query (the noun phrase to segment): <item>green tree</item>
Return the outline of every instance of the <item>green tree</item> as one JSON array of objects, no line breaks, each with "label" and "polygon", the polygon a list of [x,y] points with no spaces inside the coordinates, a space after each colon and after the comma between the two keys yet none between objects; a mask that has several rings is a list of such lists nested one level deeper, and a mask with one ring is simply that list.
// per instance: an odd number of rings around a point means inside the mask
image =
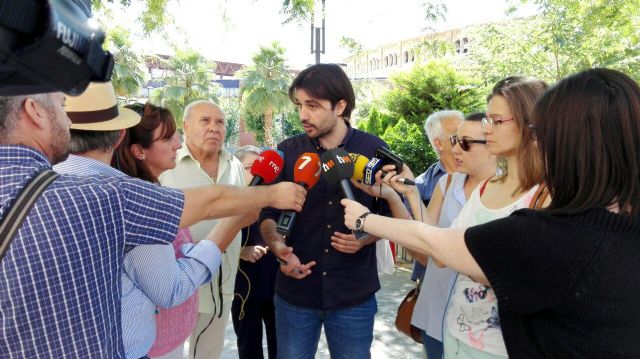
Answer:
[{"label": "green tree", "polygon": [[219,101],[220,108],[225,115],[226,123],[226,129],[225,146],[230,147],[237,145],[239,139],[241,115],[239,98],[235,97],[222,97]]},{"label": "green tree", "polygon": [[162,106],[169,108],[173,113],[179,128],[182,128],[182,119],[184,108],[191,102],[197,100],[208,100],[218,103],[217,93],[220,86],[213,81],[214,71],[216,65],[202,56],[194,50],[176,50],[175,56],[168,60],[169,74],[164,78],[166,85],[155,91],[154,100]]},{"label": "green tree", "polygon": [[428,143],[421,127],[415,124],[410,124],[401,117],[394,126],[387,127],[384,133],[381,137],[390,147],[392,151],[401,156],[405,162],[416,176],[425,171],[428,166],[437,160],[437,155]]},{"label": "green tree", "polygon": [[106,48],[114,55],[114,67],[111,79],[116,95],[124,97],[128,99],[138,94],[145,83],[146,77],[146,70],[141,57],[137,52],[132,49],[132,43],[130,39],[128,30],[122,27],[116,27],[107,31]]},{"label": "green tree", "polygon": [[480,27],[472,34],[471,49],[473,56],[468,56],[469,68],[476,73],[483,74],[483,78],[491,84],[504,76],[516,74],[530,75],[554,82],[574,72],[593,67],[606,67],[620,70],[636,78],[640,78],[640,34],[637,30],[640,26],[640,7],[637,0],[522,0],[521,4],[532,3],[539,7],[539,15],[530,18],[512,20]]},{"label": "green tree", "polygon": [[390,79],[393,87],[384,97],[383,101],[388,112],[393,118],[403,118],[410,124],[414,124],[421,127],[427,116],[436,111],[445,110],[459,110],[465,113],[484,108],[484,97],[478,86],[477,81],[463,75],[449,63],[444,61],[431,61],[424,65],[415,65],[411,71],[392,75]]},{"label": "green tree", "polygon": [[124,6],[129,6],[135,2],[143,2],[144,6],[143,10],[138,19],[138,21],[142,24],[145,34],[149,34],[154,31],[159,30],[169,23],[171,19],[171,14],[165,10],[170,0],[92,0],[92,6],[94,10],[99,10],[104,8],[107,3],[118,3]]},{"label": "green tree", "polygon": [[291,105],[288,95],[288,86],[291,77],[284,58],[285,49],[275,42],[269,47],[261,47],[258,53],[253,56],[251,65],[242,70],[237,76],[243,80],[240,91],[243,110],[248,116],[255,118],[262,114],[264,127],[253,127],[247,122],[248,127],[255,132],[264,132],[263,138],[265,146],[273,146],[274,116],[289,110]]}]

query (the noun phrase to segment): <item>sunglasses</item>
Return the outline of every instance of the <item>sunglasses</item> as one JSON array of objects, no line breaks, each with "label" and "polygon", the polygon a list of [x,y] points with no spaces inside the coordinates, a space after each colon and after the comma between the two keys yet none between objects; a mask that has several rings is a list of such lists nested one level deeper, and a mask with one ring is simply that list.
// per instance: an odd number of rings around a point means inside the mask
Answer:
[{"label": "sunglasses", "polygon": [[470,146],[472,143],[485,144],[488,142],[485,140],[480,140],[464,138],[459,138],[455,135],[448,137],[453,148],[456,144],[459,144],[462,150],[466,152],[470,150]]}]

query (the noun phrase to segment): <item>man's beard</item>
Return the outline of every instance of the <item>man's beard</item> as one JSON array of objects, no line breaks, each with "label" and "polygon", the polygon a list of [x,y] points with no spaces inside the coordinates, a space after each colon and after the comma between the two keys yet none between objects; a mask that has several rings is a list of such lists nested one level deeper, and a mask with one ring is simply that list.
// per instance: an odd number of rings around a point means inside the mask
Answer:
[{"label": "man's beard", "polygon": [[52,159],[51,158],[52,164],[56,164],[63,161],[67,159],[69,152],[70,134],[69,130],[60,125],[58,121],[52,121],[52,137],[51,141]]}]

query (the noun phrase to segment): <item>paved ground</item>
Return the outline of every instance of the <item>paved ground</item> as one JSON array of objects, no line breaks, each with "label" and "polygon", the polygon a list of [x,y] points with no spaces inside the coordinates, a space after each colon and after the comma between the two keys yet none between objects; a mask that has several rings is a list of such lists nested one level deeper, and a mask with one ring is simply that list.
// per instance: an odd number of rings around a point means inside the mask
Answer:
[{"label": "paved ground", "polygon": [[[379,359],[420,359],[425,358],[421,345],[416,343],[396,330],[394,323],[397,307],[404,296],[411,288],[413,282],[409,281],[410,271],[397,265],[395,272],[390,275],[380,275],[382,289],[377,293],[378,309],[374,329],[374,341],[372,345],[372,359]],[[230,321],[226,330],[224,348],[222,359],[233,359],[238,357],[235,334]],[[330,358],[325,339],[322,334],[316,358],[319,359]],[[263,349],[266,357],[266,342]]]}]

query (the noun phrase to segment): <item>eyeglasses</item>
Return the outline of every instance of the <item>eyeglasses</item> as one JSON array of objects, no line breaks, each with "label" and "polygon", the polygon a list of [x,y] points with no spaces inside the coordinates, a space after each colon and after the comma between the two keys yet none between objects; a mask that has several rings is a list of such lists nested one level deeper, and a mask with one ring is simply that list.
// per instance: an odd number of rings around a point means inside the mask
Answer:
[{"label": "eyeglasses", "polygon": [[482,120],[482,124],[483,128],[485,128],[497,126],[501,126],[503,123],[514,120],[513,116],[512,118],[505,119],[498,117],[494,118],[490,117],[488,118],[483,118]]},{"label": "eyeglasses", "polygon": [[462,150],[466,152],[470,150],[470,144],[475,143],[482,144],[486,144],[487,142],[486,140],[482,140],[463,138],[459,138],[455,135],[453,135],[449,137],[449,138],[451,145],[454,146],[457,144],[459,144]]},{"label": "eyeglasses", "polygon": [[244,166],[244,170],[250,170],[252,167],[252,165],[247,165],[249,166]]}]

